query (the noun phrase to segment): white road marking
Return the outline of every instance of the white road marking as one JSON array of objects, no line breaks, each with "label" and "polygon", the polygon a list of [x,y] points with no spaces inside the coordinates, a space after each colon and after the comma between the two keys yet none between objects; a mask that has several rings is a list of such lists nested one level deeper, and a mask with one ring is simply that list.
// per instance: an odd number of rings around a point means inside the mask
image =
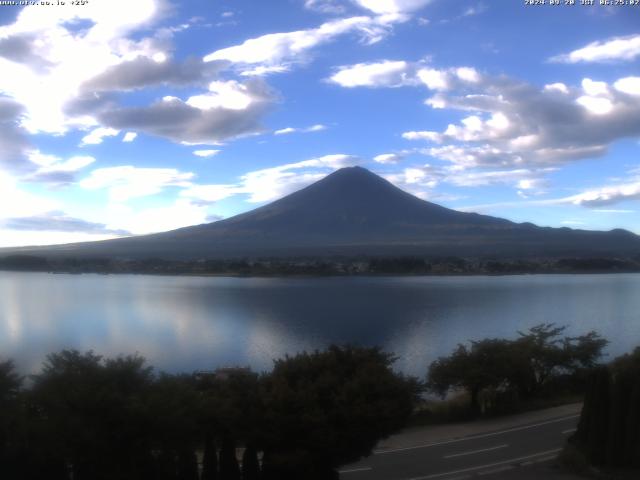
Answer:
[{"label": "white road marking", "polygon": [[360,467],[362,468],[357,468],[345,470],[341,470],[337,473],[344,474],[349,473],[353,473],[365,471],[371,471],[372,469],[372,467]]},{"label": "white road marking", "polygon": [[568,429],[561,432],[563,434],[567,434],[575,432],[577,429],[575,428],[571,428],[573,429]]},{"label": "white road marking", "polygon": [[384,450],[377,450],[373,452],[374,455],[378,455],[398,452],[419,449],[443,445],[489,437],[512,432],[524,430],[546,425],[556,423],[580,417],[580,414],[574,415],[535,424],[512,428],[496,432],[466,437],[445,441],[400,448]]},{"label": "white road marking", "polygon": [[561,449],[556,449],[516,458],[507,460],[490,464],[472,467],[454,471],[446,472],[419,477],[414,477],[409,480],[425,480],[447,476],[490,468],[514,463],[533,458],[557,453],[561,451]]},{"label": "white road marking", "polygon": [[502,445],[471,451],[460,453],[448,455],[442,457],[446,459],[464,456],[479,453],[496,450],[498,449],[505,448],[509,446],[508,444],[503,444],[505,445]]},{"label": "white road marking", "polygon": [[499,473],[505,471],[510,470],[514,468],[515,467],[511,465],[507,465],[484,471],[477,473],[481,476],[485,475]]},{"label": "white road marking", "polygon": [[544,457],[537,459],[521,463],[520,465],[523,466],[529,466],[534,464],[546,462],[554,459],[558,456],[555,455]]}]

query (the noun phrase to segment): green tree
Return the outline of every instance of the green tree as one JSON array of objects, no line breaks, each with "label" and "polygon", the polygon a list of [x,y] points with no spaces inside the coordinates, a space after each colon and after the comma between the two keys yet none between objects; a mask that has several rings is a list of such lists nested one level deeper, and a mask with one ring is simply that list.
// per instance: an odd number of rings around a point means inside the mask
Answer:
[{"label": "green tree", "polygon": [[212,435],[208,434],[205,441],[203,456],[203,467],[201,480],[218,480],[218,456],[215,442]]},{"label": "green tree", "polygon": [[476,414],[481,412],[481,407],[479,399],[481,391],[488,388],[494,389],[508,385],[509,380],[515,377],[518,371],[518,365],[513,363],[520,361],[520,356],[516,355],[512,345],[509,341],[498,339],[486,339],[481,341],[472,341],[470,347],[460,344],[450,356],[440,358],[431,364],[429,368],[427,385],[430,390],[440,395],[444,396],[453,389],[465,389],[469,394],[471,411]]},{"label": "green tree", "polygon": [[201,400],[192,375],[173,375],[161,373],[150,387],[144,403],[145,413],[148,423],[147,435],[151,437],[151,446],[153,451],[158,452],[158,461],[161,472],[168,479],[181,478],[185,474],[184,469],[190,460],[191,453],[201,446],[203,436],[202,427],[199,421],[199,412],[201,408]]},{"label": "green tree", "polygon": [[134,479],[148,467],[149,439],[148,416],[144,405],[147,392],[153,380],[152,369],[146,366],[143,358],[135,356],[106,360],[92,352],[65,351],[48,356],[40,374],[34,376],[31,397],[38,413],[34,420],[37,424],[41,444],[51,450],[50,455],[72,465],[74,478],[78,480]]},{"label": "green tree", "polygon": [[518,388],[522,395],[528,397],[534,396],[543,390],[554,376],[564,373],[574,375],[581,371],[595,366],[608,342],[593,331],[579,337],[560,337],[568,327],[564,326],[558,327],[553,323],[535,325],[527,333],[519,332],[520,337],[514,342],[515,350],[521,357],[527,359],[527,368],[521,372],[518,378]]},{"label": "green tree", "polygon": [[231,437],[228,436],[223,439],[220,454],[220,474],[219,476],[220,480],[240,480],[240,468],[236,456],[236,448],[235,443]]},{"label": "green tree", "polygon": [[471,341],[469,347],[461,343],[448,357],[441,357],[430,365],[427,377],[428,388],[433,392],[443,396],[455,389],[462,389],[469,393],[471,413],[481,413],[480,393],[485,391],[510,393],[510,398],[531,398],[550,390],[551,382],[563,377],[579,378],[590,368],[595,366],[608,342],[595,332],[576,337],[560,337],[567,327],[557,327],[553,324],[542,324],[533,327],[526,333],[519,332],[520,337],[514,340],[496,339],[486,339],[479,341]]},{"label": "green tree", "polygon": [[256,449],[253,445],[249,444],[245,449],[243,454],[242,465],[242,480],[258,480],[260,477],[260,468]]},{"label": "green tree", "polygon": [[200,379],[196,384],[201,396],[202,406],[200,414],[202,428],[210,435],[217,435],[219,439],[230,436],[244,443],[255,443],[262,433],[262,420],[264,408],[262,396],[260,390],[260,383],[258,375],[249,371],[239,370],[235,372],[229,372],[225,378],[210,375]]},{"label": "green tree", "polygon": [[276,361],[272,373],[263,379],[267,436],[264,440],[263,478],[335,478],[335,468],[370,454],[377,442],[404,426],[412,411],[419,388],[418,381],[394,373],[391,367],[395,359],[377,348],[338,347],[333,346],[322,352],[304,353]]},{"label": "green tree", "polygon": [[197,458],[195,452],[187,448],[183,448],[179,451],[178,458],[178,480],[199,480],[198,471]]},{"label": "green tree", "polygon": [[19,478],[19,474],[24,474],[19,456],[20,449],[25,447],[21,443],[20,432],[22,412],[18,397],[21,390],[23,379],[16,373],[14,363],[9,360],[0,362],[0,464],[3,470],[3,475],[7,475],[10,479]]},{"label": "green tree", "polygon": [[14,364],[12,360],[8,360],[0,362],[0,404],[5,405],[14,401],[19,392],[23,382],[23,378],[16,373]]},{"label": "green tree", "polygon": [[575,438],[579,438],[579,443],[591,462],[597,465],[605,464],[606,454],[606,445],[608,437],[608,430],[610,407],[610,399],[611,377],[609,369],[605,366],[593,370],[590,376],[583,407]]},{"label": "green tree", "polygon": [[570,440],[574,444],[580,449],[591,464],[598,466],[629,467],[640,467],[640,346],[633,353],[621,356],[608,366],[600,366],[593,369],[589,377],[588,387],[581,416],[576,433]]}]

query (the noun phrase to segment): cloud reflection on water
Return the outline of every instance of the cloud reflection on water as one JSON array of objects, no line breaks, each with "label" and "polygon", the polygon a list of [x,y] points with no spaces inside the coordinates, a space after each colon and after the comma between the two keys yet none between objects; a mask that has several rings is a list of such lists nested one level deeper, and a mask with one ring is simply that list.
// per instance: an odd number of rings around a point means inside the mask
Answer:
[{"label": "cloud reflection on water", "polygon": [[257,370],[270,370],[274,358],[335,343],[379,345],[399,356],[396,368],[410,374],[423,375],[430,361],[449,352],[458,342],[489,337],[511,336],[543,321],[569,325],[568,334],[580,334],[594,328],[612,341],[609,351],[617,355],[640,343],[640,275],[557,275],[489,277],[263,278],[177,277],[122,275],[61,275],[0,272],[0,357],[13,357],[24,372],[37,370],[47,353],[65,348],[90,349],[107,356],[138,352],[163,371],[187,371],[233,365],[250,366]]}]

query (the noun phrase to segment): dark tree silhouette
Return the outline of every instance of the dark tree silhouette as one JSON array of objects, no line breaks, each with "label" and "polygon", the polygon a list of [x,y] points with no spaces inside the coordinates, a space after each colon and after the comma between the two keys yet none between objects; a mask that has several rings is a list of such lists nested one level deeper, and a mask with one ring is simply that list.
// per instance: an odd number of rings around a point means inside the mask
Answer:
[{"label": "dark tree silhouette", "polygon": [[117,478],[123,471],[138,475],[144,467],[149,449],[148,413],[144,407],[144,397],[153,379],[151,369],[141,357],[125,357],[104,361],[101,357],[90,352],[83,354],[76,351],[63,351],[48,356],[41,373],[33,378],[32,400],[38,407],[35,420],[41,443],[49,450],[48,456],[71,465],[75,480],[96,480]]},{"label": "dark tree silhouette", "polygon": [[553,324],[542,324],[534,327],[514,340],[490,339],[470,342],[470,347],[460,344],[450,356],[440,358],[430,365],[427,378],[427,385],[431,391],[444,396],[453,389],[463,389],[469,393],[471,412],[476,414],[481,411],[480,394],[483,390],[515,392],[523,398],[532,398],[552,389],[552,382],[561,376],[578,377],[589,368],[595,366],[608,342],[593,331],[578,337],[560,337],[566,327],[557,327]]},{"label": "dark tree silhouette", "polygon": [[235,443],[231,437],[227,436],[223,439],[220,454],[220,471],[219,480],[240,480],[240,470],[236,456],[236,450]]},{"label": "dark tree silhouette", "polygon": [[245,449],[243,454],[242,465],[242,480],[259,480],[260,476],[260,468],[256,449],[253,445],[249,444]]},{"label": "dark tree silhouette", "polygon": [[403,427],[411,412],[419,389],[417,380],[404,378],[391,370],[394,357],[375,348],[337,347],[333,345],[327,351],[301,354],[276,361],[272,373],[264,378],[265,414],[267,418],[265,430],[268,434],[264,442],[263,477],[268,478],[318,478],[332,478],[336,467],[356,460],[370,453],[378,441]]},{"label": "dark tree silhouette", "polygon": [[0,362],[0,465],[3,471],[3,475],[7,475],[11,478],[18,478],[19,474],[23,473],[24,466],[21,464],[20,451],[23,447],[20,436],[22,413],[19,403],[18,398],[23,379],[15,371],[15,366],[11,360]]},{"label": "dark tree silhouette", "polygon": [[467,390],[470,396],[470,405],[473,413],[479,413],[481,409],[479,398],[480,392],[487,388],[497,388],[514,374],[513,351],[508,341],[497,339],[489,339],[471,343],[470,349],[461,343],[449,357],[442,357],[431,364],[428,374],[428,387],[433,391],[443,396],[453,388],[461,388]]},{"label": "dark tree silhouette", "polygon": [[187,448],[180,449],[178,456],[178,480],[199,480],[197,460],[195,452]]},{"label": "dark tree silhouette", "polygon": [[577,431],[570,441],[583,452],[589,463],[599,466],[626,467],[640,467],[640,346],[634,352],[617,358],[610,366],[597,368],[591,374],[583,408]]},{"label": "dark tree silhouette", "polygon": [[[0,450],[3,480],[70,480],[196,480],[198,476],[195,452],[204,449],[202,480],[240,480],[241,474],[235,454],[235,443],[245,446],[242,474],[246,480],[259,478],[323,480],[337,478],[336,468],[370,453],[380,439],[403,427],[412,411],[420,386],[417,380],[397,375],[391,368],[394,358],[376,348],[332,347],[326,351],[302,354],[276,361],[273,372],[259,376],[241,369],[225,378],[210,374],[177,375],[155,374],[142,357],[104,358],[91,352],[68,350],[49,355],[28,390],[21,390],[11,362],[0,363]],[[218,457],[214,441],[222,438],[222,447]],[[263,453],[262,469],[258,461],[258,450]]]},{"label": "dark tree silhouette", "polygon": [[218,455],[214,439],[211,435],[207,435],[205,442],[203,456],[203,467],[201,480],[218,480]]}]

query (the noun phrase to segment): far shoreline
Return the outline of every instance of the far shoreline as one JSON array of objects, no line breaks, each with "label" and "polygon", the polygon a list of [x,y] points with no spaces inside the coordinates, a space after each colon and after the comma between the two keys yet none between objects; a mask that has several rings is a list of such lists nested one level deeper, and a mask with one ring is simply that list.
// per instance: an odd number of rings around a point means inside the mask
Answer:
[{"label": "far shoreline", "polygon": [[32,273],[54,275],[136,276],[171,277],[223,278],[246,279],[298,279],[303,280],[327,278],[434,278],[488,277],[548,276],[577,275],[607,275],[640,274],[640,270],[630,270],[626,271],[614,270],[602,270],[586,271],[582,270],[570,271],[546,271],[524,272],[494,273],[483,272],[445,273],[377,273],[343,274],[338,273],[326,274],[284,274],[280,273],[266,274],[226,273],[177,273],[123,271],[113,272],[87,271],[63,271],[29,270],[8,269],[0,268],[0,273]]}]

